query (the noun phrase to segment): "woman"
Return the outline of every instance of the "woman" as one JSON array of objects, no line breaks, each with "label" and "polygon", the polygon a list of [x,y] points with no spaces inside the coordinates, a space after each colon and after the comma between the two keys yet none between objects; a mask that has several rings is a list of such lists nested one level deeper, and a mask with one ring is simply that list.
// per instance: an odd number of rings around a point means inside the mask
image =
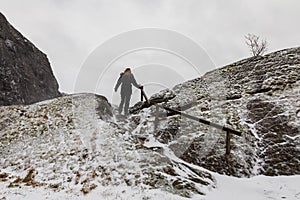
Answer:
[{"label": "woman", "polygon": [[139,88],[142,86],[138,84],[137,83],[132,73],[130,68],[126,68],[124,72],[121,73],[116,85],[114,89],[116,93],[120,84],[122,84],[121,89],[121,101],[119,107],[119,114],[123,113],[122,112],[124,103],[125,103],[124,110],[125,115],[128,115],[128,112],[130,100],[132,92],[132,83],[135,87]]}]

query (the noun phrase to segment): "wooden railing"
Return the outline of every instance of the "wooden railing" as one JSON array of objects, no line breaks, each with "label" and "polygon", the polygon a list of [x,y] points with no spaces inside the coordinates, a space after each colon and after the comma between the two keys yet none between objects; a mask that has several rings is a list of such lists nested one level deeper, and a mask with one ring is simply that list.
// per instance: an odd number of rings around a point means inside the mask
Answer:
[{"label": "wooden railing", "polygon": [[213,127],[221,130],[226,131],[226,151],[225,156],[227,162],[230,154],[231,146],[230,144],[231,134],[233,134],[237,136],[242,136],[242,133],[233,129],[230,128],[223,125],[218,124],[213,122],[208,121],[208,120],[197,117],[187,114],[183,112],[166,106],[160,105],[157,103],[149,100],[144,91],[144,88],[142,87],[140,88],[141,92],[141,100],[143,103],[143,98],[145,98],[145,99],[149,105],[155,105],[156,107],[155,119],[154,124],[154,130],[156,130],[158,126],[159,120],[159,108],[161,108],[165,110],[174,114],[177,114],[182,116],[193,120],[199,122]]}]

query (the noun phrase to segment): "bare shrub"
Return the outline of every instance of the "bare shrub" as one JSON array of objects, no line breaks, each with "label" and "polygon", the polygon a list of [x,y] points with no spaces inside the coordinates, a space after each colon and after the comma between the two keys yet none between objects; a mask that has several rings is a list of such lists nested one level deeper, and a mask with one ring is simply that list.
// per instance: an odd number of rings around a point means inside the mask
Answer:
[{"label": "bare shrub", "polygon": [[250,49],[250,51],[253,55],[254,56],[260,56],[264,54],[267,50],[267,48],[268,44],[266,40],[261,39],[259,36],[252,34],[247,34],[245,37],[245,41],[247,45]]}]

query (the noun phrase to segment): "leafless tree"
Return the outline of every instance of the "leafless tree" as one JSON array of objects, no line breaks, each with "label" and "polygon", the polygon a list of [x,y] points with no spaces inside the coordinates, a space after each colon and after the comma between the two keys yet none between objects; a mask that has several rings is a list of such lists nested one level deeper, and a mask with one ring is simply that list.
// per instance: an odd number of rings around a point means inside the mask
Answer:
[{"label": "leafless tree", "polygon": [[246,41],[245,41],[247,45],[250,49],[250,52],[254,55],[252,56],[257,56],[262,55],[267,51],[267,47],[268,45],[267,41],[262,39],[258,36],[253,34],[247,34],[245,37]]}]

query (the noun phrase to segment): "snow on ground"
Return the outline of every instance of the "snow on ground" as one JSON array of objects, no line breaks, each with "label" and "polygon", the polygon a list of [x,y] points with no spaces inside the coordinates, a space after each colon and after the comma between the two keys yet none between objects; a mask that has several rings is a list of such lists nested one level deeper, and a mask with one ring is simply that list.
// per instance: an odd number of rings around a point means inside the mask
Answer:
[{"label": "snow on ground", "polygon": [[[132,135],[144,133],[148,135],[148,140],[142,145],[148,149],[133,147],[132,138],[128,132],[120,133],[118,125],[98,119],[93,115],[95,100],[89,96],[78,96],[78,100],[67,97],[26,107],[11,107],[3,108],[3,116],[16,116],[16,121],[8,121],[10,130],[2,130],[6,135],[11,137],[11,141],[19,141],[14,145],[10,142],[9,152],[2,152],[3,156],[0,160],[0,173],[8,173],[8,179],[14,180],[18,177],[25,177],[28,169],[33,168],[39,172],[35,178],[36,183],[43,183],[48,186],[58,184],[57,188],[35,186],[33,184],[27,187],[25,183],[11,184],[11,181],[0,182],[0,200],[42,199],[57,200],[64,199],[77,200],[81,199],[102,200],[157,200],[161,199],[170,200],[231,200],[240,199],[247,200],[284,199],[293,200],[300,199],[300,175],[294,176],[281,176],[275,177],[257,176],[250,178],[236,178],[217,174],[185,162],[174,155],[167,146],[157,141],[149,135],[154,127],[141,123],[132,131]],[[216,182],[215,184],[203,178],[201,179],[216,187],[210,187],[201,186],[200,190],[207,195],[194,195],[189,199],[174,193],[178,190],[166,189],[173,183],[170,175],[161,173],[164,166],[171,166],[178,175],[175,180],[186,181],[190,182],[188,177],[198,177],[191,169],[212,175]],[[155,169],[153,173],[160,173],[160,181],[165,180],[156,190],[144,184],[138,183],[148,178],[142,173],[151,168]],[[86,194],[80,191],[85,188],[89,188],[96,185],[98,185]],[[145,116],[140,114],[141,121],[154,119],[148,118],[148,114],[144,112]],[[98,165],[103,166],[108,174],[97,171]],[[162,149],[162,154],[150,149],[154,148]],[[88,177],[95,171],[99,174],[92,178]],[[81,173],[81,178],[76,175],[77,171]],[[108,177],[111,184],[105,184]],[[27,111],[21,116],[18,112]],[[134,175],[141,175],[135,180]],[[16,140],[19,136],[23,140]],[[138,184],[132,183],[134,179]],[[82,107],[76,108],[77,104]],[[85,151],[89,153],[86,157]],[[30,133],[27,137],[25,133]],[[101,177],[101,173],[106,176]],[[0,136],[5,138],[4,134]],[[84,183],[85,179],[89,181]]]},{"label": "snow on ground", "polygon": [[[185,166],[155,151],[143,147],[126,130],[120,129],[118,124],[111,121],[105,121],[97,118],[95,111],[97,107],[96,98],[92,95],[81,95],[77,96],[68,96],[45,102],[28,106],[17,106],[1,107],[0,122],[6,126],[1,130],[0,151],[0,199],[122,199],[187,199],[182,196],[189,196],[196,192],[204,192],[206,187],[210,187],[213,183],[208,173],[191,171]],[[208,185],[202,185],[203,181]],[[105,107],[102,100],[101,105]],[[173,166],[175,171],[171,171]],[[199,193],[198,197],[202,198]]]},{"label": "snow on ground", "polygon": [[84,195],[81,193],[76,194],[72,193],[67,193],[63,191],[55,192],[52,190],[39,187],[35,188],[30,187],[16,188],[7,188],[6,184],[0,182],[0,199],[2,200],[3,196],[7,198],[4,200],[39,200],[43,199],[54,200],[106,200],[154,200],[162,199],[167,200],[188,200],[188,198],[181,197],[177,195],[175,195],[156,189],[145,191],[140,191],[130,187],[123,186],[99,187],[88,194]]},{"label": "snow on ground", "polygon": [[[217,188],[210,191],[207,195],[202,197],[196,196],[190,200],[269,200],[280,200],[284,199],[291,200],[300,200],[300,176],[282,176],[274,177],[258,176],[251,178],[237,178],[215,174],[214,175],[217,181]],[[99,187],[87,195],[80,194],[68,193],[62,191],[58,192],[54,192],[49,189],[27,187],[17,188],[7,188],[7,183],[0,183],[0,199],[5,196],[7,200],[14,199],[12,200],[26,199],[30,200],[45,199],[57,200],[64,199],[77,200],[81,199],[98,200],[148,200],[152,199],[154,200],[158,199],[171,200],[186,200],[189,199],[158,190],[139,191],[132,189],[134,188],[120,186],[107,188],[108,187]]]},{"label": "snow on ground", "polygon": [[291,200],[300,200],[300,175],[294,176],[281,176],[273,177],[261,176],[257,176],[250,178],[239,178],[217,175],[219,174],[213,174],[217,181],[217,188],[206,196],[205,200],[220,200],[218,199],[227,200],[265,200],[269,199],[274,200],[286,199]]}]

